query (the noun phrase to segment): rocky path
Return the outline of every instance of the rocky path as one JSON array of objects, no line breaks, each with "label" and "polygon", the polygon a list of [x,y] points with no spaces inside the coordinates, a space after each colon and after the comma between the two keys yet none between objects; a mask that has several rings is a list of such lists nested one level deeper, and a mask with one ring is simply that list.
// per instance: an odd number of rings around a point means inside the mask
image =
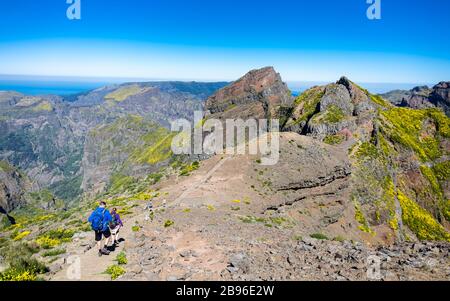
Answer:
[{"label": "rocky path", "polygon": [[[116,264],[115,259],[120,252],[135,248],[135,243],[142,235],[134,233],[131,229],[133,225],[137,223],[143,226],[142,232],[150,236],[155,233],[154,224],[145,220],[145,213],[132,216],[123,217],[125,224],[120,233],[120,238],[126,239],[108,256],[98,256],[97,249],[92,240],[93,233],[89,233],[87,237],[82,239],[88,242],[77,241],[70,247],[74,250],[69,251],[69,256],[65,258],[62,269],[49,278],[49,280],[56,281],[101,281],[110,280],[110,275],[104,273],[109,266]],[[185,233],[177,232],[164,236],[164,246],[169,246],[170,252],[164,255],[173,263],[177,263],[180,254],[186,257],[182,260],[182,264],[198,265],[200,266],[204,265],[204,258],[215,268],[216,272],[221,270],[225,267],[223,257],[221,262],[214,259],[216,254],[211,249],[206,242],[195,236],[194,232]],[[227,157],[212,163],[206,170],[196,175],[195,179],[183,179],[181,190],[175,186],[168,190],[176,199],[169,199],[168,207],[179,206],[191,193],[195,194],[196,190],[208,181],[212,176],[227,160]],[[80,277],[73,276],[74,266],[73,259],[79,258],[80,268]],[[166,276],[167,279],[174,278],[173,273],[177,274],[175,270],[166,269],[160,273]],[[83,249],[84,244],[90,244],[89,250]],[[193,259],[198,258],[197,254],[202,255],[202,260]],[[185,259],[189,255],[190,259]],[[134,267],[134,271],[139,268]]]},{"label": "rocky path", "polygon": [[[142,216],[135,216],[126,221],[126,222],[120,233],[121,238],[125,239],[110,255],[106,256],[104,255],[99,258],[97,248],[93,241],[93,233],[89,233],[88,237],[84,238],[84,240],[91,240],[91,248],[88,250],[82,248],[83,243],[78,242],[71,246],[73,249],[68,257],[65,258],[62,270],[51,276],[49,280],[54,281],[101,281],[110,280],[110,275],[104,273],[109,266],[116,264],[115,259],[117,255],[124,250],[125,242],[133,237],[131,226],[138,220],[142,218]],[[78,278],[73,272],[76,270],[77,261],[80,265],[80,273]]]}]

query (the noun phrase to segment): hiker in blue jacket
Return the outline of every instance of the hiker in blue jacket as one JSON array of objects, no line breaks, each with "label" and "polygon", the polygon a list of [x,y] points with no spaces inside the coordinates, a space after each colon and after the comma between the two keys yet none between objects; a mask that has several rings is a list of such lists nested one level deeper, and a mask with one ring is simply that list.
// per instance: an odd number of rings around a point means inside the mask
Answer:
[{"label": "hiker in blue jacket", "polygon": [[[99,207],[94,210],[90,216],[88,220],[91,226],[95,233],[95,241],[97,242],[98,250],[98,256],[106,255],[110,255],[110,251],[107,248],[109,244],[111,236],[109,225],[112,221],[112,217],[110,213],[106,208],[106,202],[101,201]],[[107,239],[103,245],[103,238]]]}]

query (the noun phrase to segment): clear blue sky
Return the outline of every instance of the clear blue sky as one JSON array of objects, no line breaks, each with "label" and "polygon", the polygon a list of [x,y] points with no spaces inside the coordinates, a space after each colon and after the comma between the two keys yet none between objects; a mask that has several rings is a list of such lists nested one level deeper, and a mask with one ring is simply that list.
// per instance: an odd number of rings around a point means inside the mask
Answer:
[{"label": "clear blue sky", "polygon": [[72,22],[66,18],[67,0],[0,0],[0,74],[13,74],[151,78],[166,79],[233,80],[250,69],[272,64],[288,81],[333,81],[343,74],[358,82],[434,83],[443,80],[450,80],[450,0],[382,0],[382,20],[371,21],[366,18],[367,0],[275,0],[271,1],[259,0],[81,0],[82,20]]}]

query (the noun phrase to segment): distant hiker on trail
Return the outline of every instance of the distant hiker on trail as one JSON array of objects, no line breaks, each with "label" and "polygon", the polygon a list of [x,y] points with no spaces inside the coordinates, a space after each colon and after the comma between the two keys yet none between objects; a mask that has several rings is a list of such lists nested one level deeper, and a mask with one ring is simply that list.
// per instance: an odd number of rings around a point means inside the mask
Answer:
[{"label": "distant hiker on trail", "polygon": [[[112,220],[112,217],[110,213],[106,208],[106,202],[101,201],[99,207],[94,210],[90,216],[88,220],[90,222],[92,230],[94,230],[95,234],[95,241],[97,242],[98,250],[98,255],[100,256],[105,255],[109,255],[110,253],[107,248],[109,244],[111,236],[109,225]],[[107,239],[106,240],[103,246],[103,238]]]},{"label": "distant hiker on trail", "polygon": [[144,209],[145,211],[149,211],[149,215],[148,213],[145,217],[145,221],[147,221],[152,217],[150,217],[153,213],[153,204],[152,202],[148,202],[145,206]]},{"label": "distant hiker on trail", "polygon": [[111,212],[112,220],[110,224],[110,227],[113,238],[113,242],[116,247],[119,243],[119,231],[123,226],[120,216],[118,213],[116,208],[113,208]]}]

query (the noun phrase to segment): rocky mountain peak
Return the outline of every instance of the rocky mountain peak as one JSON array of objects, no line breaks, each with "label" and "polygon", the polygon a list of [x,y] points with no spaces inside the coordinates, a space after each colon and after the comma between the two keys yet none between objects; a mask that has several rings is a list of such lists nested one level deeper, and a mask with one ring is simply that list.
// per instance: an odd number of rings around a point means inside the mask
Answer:
[{"label": "rocky mountain peak", "polygon": [[435,106],[440,107],[446,112],[447,116],[450,116],[450,81],[445,82],[443,81],[434,86],[430,96],[430,100]]},{"label": "rocky mountain peak", "polygon": [[422,86],[418,86],[413,88],[412,91],[418,93],[416,92],[426,91],[424,90],[429,90],[429,87],[426,85]]},{"label": "rocky mountain peak", "polygon": [[278,107],[292,104],[291,93],[287,86],[282,80],[280,74],[275,71],[273,67],[266,67],[261,69],[252,70],[238,80],[218,91],[206,101],[206,109],[210,117],[222,119],[231,118],[246,118],[250,117],[257,118],[266,118],[275,115]]},{"label": "rocky mountain peak", "polygon": [[435,107],[440,108],[450,117],[450,82],[443,81],[431,88],[424,86],[417,86],[410,90],[396,90],[380,95],[384,98],[388,100],[393,104],[402,107],[407,107],[415,109],[423,109]]},{"label": "rocky mountain peak", "polygon": [[284,131],[292,131],[321,138],[340,133],[343,131],[348,132],[355,132],[358,128],[358,119],[371,120],[370,116],[376,111],[376,107],[380,105],[384,105],[383,100],[375,98],[366,90],[360,87],[343,75],[337,82],[322,86],[317,86],[310,89],[301,94],[295,101],[287,121],[283,126]]}]

